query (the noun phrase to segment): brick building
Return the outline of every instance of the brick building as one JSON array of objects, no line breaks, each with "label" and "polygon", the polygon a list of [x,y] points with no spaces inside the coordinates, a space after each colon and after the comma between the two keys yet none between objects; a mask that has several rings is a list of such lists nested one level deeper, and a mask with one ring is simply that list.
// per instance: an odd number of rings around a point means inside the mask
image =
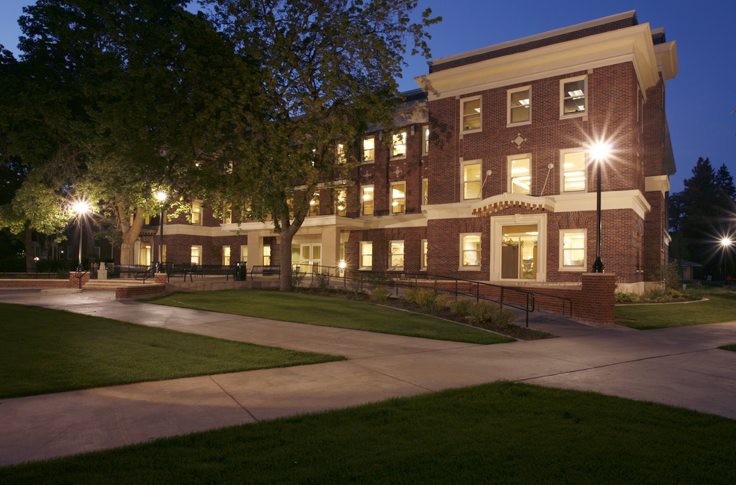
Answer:
[{"label": "brick building", "polygon": [[[604,140],[612,150],[602,164],[602,256],[607,272],[615,273],[621,290],[640,292],[658,279],[667,260],[666,201],[670,177],[675,169],[665,113],[665,82],[677,74],[676,42],[667,41],[663,31],[638,22],[635,12],[628,12],[432,61],[427,74],[416,79],[421,88],[408,93],[396,116],[394,131],[368,133],[362,141],[362,160],[344,186],[319,190],[309,216],[292,243],[293,262],[306,270],[316,265],[333,266],[344,260],[349,268],[382,271],[424,272],[506,284],[536,286],[578,284],[595,259],[596,227],[596,163],[590,157],[591,145]],[[208,209],[196,204],[190,222],[182,219],[166,226],[167,261],[222,265],[245,259],[249,265],[277,264],[273,225],[267,222],[239,222],[215,220]],[[136,245],[140,264],[152,261],[153,230]]]}]

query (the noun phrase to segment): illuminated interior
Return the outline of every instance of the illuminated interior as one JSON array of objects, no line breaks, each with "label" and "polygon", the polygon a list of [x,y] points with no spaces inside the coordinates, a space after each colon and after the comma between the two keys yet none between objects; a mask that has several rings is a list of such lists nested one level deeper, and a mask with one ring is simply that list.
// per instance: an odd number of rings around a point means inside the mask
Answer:
[{"label": "illuminated interior", "polygon": [[502,257],[501,278],[506,279],[534,280],[537,276],[538,254],[538,225],[519,225],[517,226],[502,226],[502,232],[503,236],[502,243]]}]

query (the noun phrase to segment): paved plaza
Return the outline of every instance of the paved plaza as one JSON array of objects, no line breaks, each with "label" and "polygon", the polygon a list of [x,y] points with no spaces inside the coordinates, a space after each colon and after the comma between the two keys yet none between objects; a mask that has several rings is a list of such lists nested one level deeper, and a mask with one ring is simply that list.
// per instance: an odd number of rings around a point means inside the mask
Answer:
[{"label": "paved plaza", "polygon": [[561,338],[483,346],[301,324],[149,304],[133,301],[116,301],[111,293],[55,291],[36,292],[0,291],[0,301],[36,305],[190,333],[278,347],[346,356],[346,361],[133,384],[0,400],[0,466],[110,448],[154,439],[304,413],[322,411],[446,389],[504,380],[594,392],[679,406],[736,419],[736,353],[717,349],[720,345],[736,343],[736,322],[638,332],[624,327],[592,328],[548,315],[535,315],[530,326],[553,333]]}]

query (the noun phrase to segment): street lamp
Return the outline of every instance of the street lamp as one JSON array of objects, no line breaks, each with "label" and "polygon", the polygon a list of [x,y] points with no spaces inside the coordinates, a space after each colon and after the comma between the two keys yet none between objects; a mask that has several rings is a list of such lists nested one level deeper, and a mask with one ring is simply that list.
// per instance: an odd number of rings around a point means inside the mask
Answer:
[{"label": "street lamp", "polygon": [[157,190],[154,195],[155,199],[159,202],[160,206],[159,237],[158,257],[158,261],[156,265],[156,271],[161,273],[163,264],[163,245],[164,223],[164,204],[168,197],[168,194],[162,190]]},{"label": "street lamp", "polygon": [[78,248],[78,263],[77,272],[82,273],[82,261],[83,227],[83,221],[84,217],[91,212],[91,208],[86,199],[82,198],[83,199],[78,199],[72,202],[71,206],[71,210],[75,215],[77,220],[79,241]]},{"label": "street lamp", "polygon": [[722,277],[725,283],[726,279],[726,255],[730,248],[734,244],[734,240],[729,236],[724,236],[720,239],[719,243],[721,247],[722,251]]},{"label": "street lamp", "polygon": [[597,189],[596,204],[597,217],[596,232],[596,258],[592,268],[593,273],[604,273],[604,265],[601,259],[601,196],[602,192],[601,187],[601,166],[607,159],[611,152],[611,148],[609,144],[604,142],[597,142],[592,145],[589,151],[591,159],[596,163],[596,185]]}]

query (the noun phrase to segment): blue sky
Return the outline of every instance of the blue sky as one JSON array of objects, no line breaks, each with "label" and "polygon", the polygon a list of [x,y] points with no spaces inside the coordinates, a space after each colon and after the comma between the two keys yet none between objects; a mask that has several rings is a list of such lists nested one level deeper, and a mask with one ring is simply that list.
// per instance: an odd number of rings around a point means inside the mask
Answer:
[{"label": "blue sky", "polygon": [[[668,38],[677,42],[680,72],[677,77],[668,83],[666,105],[678,171],[672,179],[672,191],[682,190],[682,180],[690,175],[692,167],[699,156],[709,157],[716,167],[725,162],[732,174],[736,176],[736,59],[736,36],[730,32],[736,25],[736,2],[732,0],[675,1],[649,0],[632,3],[609,0],[569,0],[565,2],[553,2],[545,0],[517,0],[513,2],[493,2],[486,0],[420,0],[420,8],[431,7],[434,13],[443,17],[443,22],[431,28],[432,39],[430,43],[433,57],[442,57],[613,14],[635,9],[640,23],[649,22],[653,28],[664,27]],[[28,0],[0,0],[0,43],[15,52],[19,30],[16,22]],[[413,78],[426,72],[426,62],[419,58],[412,58],[399,85],[404,90],[417,88]]]}]

